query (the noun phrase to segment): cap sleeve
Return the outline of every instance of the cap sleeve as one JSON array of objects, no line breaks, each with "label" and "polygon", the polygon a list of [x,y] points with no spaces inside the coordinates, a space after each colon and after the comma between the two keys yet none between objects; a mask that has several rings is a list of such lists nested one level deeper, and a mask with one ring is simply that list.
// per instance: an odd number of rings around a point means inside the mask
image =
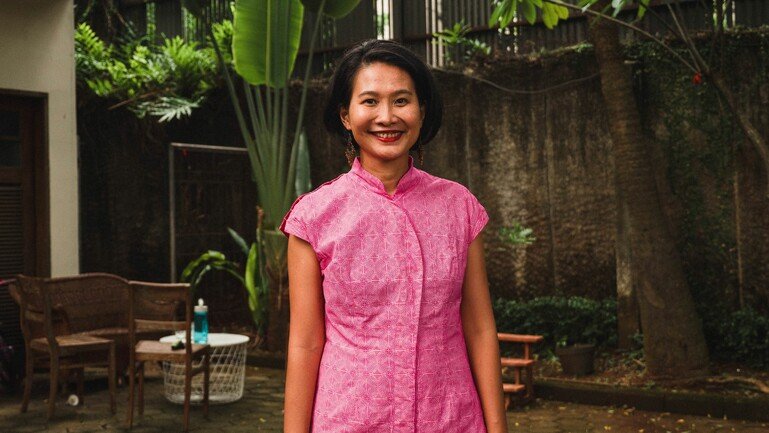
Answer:
[{"label": "cap sleeve", "polygon": [[470,232],[469,243],[473,241],[483,229],[489,221],[489,217],[487,212],[484,207],[473,194],[468,191],[469,221]]},{"label": "cap sleeve", "polygon": [[308,221],[311,216],[308,202],[304,199],[306,195],[301,195],[296,199],[287,213],[284,217],[279,228],[286,236],[293,235],[306,241],[314,247],[314,238],[308,228]]}]

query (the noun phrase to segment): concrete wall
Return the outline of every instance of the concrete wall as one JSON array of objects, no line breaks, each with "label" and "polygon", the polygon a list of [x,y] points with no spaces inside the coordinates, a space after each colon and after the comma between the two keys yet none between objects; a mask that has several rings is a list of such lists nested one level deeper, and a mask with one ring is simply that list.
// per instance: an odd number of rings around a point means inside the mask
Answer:
[{"label": "concrete wall", "polygon": [[74,5],[72,0],[3,0],[0,4],[0,89],[8,89],[43,93],[47,95],[47,141],[50,188],[50,212],[51,272],[53,276],[79,273],[78,178],[77,159],[74,42]]},{"label": "concrete wall", "polygon": [[[531,94],[507,92],[457,73],[434,71],[444,102],[443,125],[435,140],[426,147],[424,171],[468,185],[490,214],[490,222],[485,231],[488,275],[493,294],[516,298],[559,294],[580,295],[597,298],[612,296],[615,288],[614,267],[614,202],[612,146],[607,130],[596,65],[591,56],[576,55],[534,61],[518,60],[494,63],[475,73],[506,88],[522,90],[546,89],[556,84],[593,76],[589,80],[549,91]],[[306,122],[310,139],[314,186],[334,177],[345,167],[342,144],[323,130],[319,108],[309,112]],[[497,232],[515,221],[532,228],[537,239],[532,245],[515,247],[500,241]],[[323,92],[318,89],[312,95],[309,107],[322,107]]]},{"label": "concrete wall", "polygon": [[[612,145],[593,52],[579,49],[556,54],[504,60],[498,58],[476,68],[472,75],[516,91],[507,92],[479,80],[451,72],[434,71],[445,102],[443,127],[425,152],[425,171],[466,184],[487,208],[491,218],[486,231],[487,268],[493,295],[520,299],[546,295],[581,295],[593,298],[613,297],[616,289],[615,254],[615,197]],[[685,267],[697,299],[706,299],[704,290],[720,295],[717,305],[732,307],[741,271],[746,302],[769,311],[769,210],[763,166],[737,129],[732,134],[736,154],[715,169],[711,166],[724,152],[722,140],[708,145],[709,137],[733,130],[732,123],[719,124],[721,116],[706,87],[693,87],[688,76],[675,95],[655,88],[669,79],[662,67],[639,68],[635,77],[641,115],[651,141],[662,155],[654,157],[657,174],[672,185],[663,193],[663,205],[679,241]],[[83,271],[109,271],[135,278],[167,280],[168,240],[166,174],[168,141],[222,145],[242,145],[227,95],[220,89],[189,119],[162,125],[141,124],[127,110],[105,110],[110,101],[83,101],[79,113],[83,184]],[[768,61],[751,40],[738,43],[734,78],[738,99],[747,107],[762,134],[769,137],[769,80]],[[326,133],[321,120],[326,82],[316,81],[310,91],[305,125],[310,146],[313,186],[334,178],[347,169],[342,141]],[[516,221],[533,229],[537,240],[531,246],[513,247],[498,240],[497,230]],[[673,137],[665,125],[676,124],[670,105],[684,108],[691,125]],[[716,111],[699,114],[705,105],[715,105]],[[691,202],[697,196],[704,196],[701,206]],[[736,261],[737,249],[741,252],[741,266]],[[737,197],[731,184],[736,175]]]}]

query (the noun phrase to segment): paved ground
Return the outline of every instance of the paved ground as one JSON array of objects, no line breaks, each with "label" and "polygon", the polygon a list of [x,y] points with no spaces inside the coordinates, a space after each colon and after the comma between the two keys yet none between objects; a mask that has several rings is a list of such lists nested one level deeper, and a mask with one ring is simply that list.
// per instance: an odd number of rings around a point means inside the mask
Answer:
[{"label": "paved ground", "polygon": [[[508,412],[510,432],[557,433],[609,432],[648,433],[688,432],[693,433],[769,433],[769,424],[765,424],[638,411],[626,408],[610,408],[579,405],[548,401],[538,401],[528,407]],[[57,406],[57,413],[54,421],[47,423],[45,419],[47,385],[41,374],[41,380],[36,382],[28,414],[19,414],[20,395],[0,396],[0,433],[29,432],[92,432],[127,431],[124,426],[126,408],[127,388],[118,388],[118,413],[114,416],[109,414],[106,381],[97,379],[88,382],[84,405],[74,407],[66,406],[63,396]],[[234,403],[211,407],[210,420],[205,420],[200,409],[194,406],[191,416],[192,432],[225,432],[240,433],[264,431],[271,432],[282,432],[282,407],[283,371],[260,368],[248,368],[244,399]],[[144,416],[136,419],[133,433],[168,433],[181,431],[182,407],[168,402],[163,396],[161,379],[155,374],[148,382],[146,393],[146,410]]]}]

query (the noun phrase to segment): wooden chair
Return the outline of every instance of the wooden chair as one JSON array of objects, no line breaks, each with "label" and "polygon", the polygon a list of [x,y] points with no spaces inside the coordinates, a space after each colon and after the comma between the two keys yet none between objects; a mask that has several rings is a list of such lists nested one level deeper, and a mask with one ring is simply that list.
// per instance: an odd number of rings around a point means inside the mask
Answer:
[{"label": "wooden chair", "polygon": [[[525,401],[529,401],[534,398],[533,375],[533,367],[537,360],[533,359],[530,346],[543,340],[543,336],[537,335],[524,335],[518,334],[498,333],[498,338],[500,342],[505,342],[523,344],[523,358],[501,357],[501,363],[502,367],[506,367],[513,368],[514,378],[514,383],[503,383],[503,391],[505,395],[505,408],[507,409],[511,403],[512,395],[523,393],[523,397]],[[525,372],[525,379],[522,379],[522,372]]]},{"label": "wooden chair", "polygon": [[[129,333],[130,351],[129,374],[129,405],[127,421],[130,429],[133,424],[133,414],[135,383],[138,371],[138,388],[139,414],[143,415],[144,401],[144,364],[148,361],[182,363],[185,369],[184,388],[184,415],[183,430],[188,432],[192,378],[199,373],[203,372],[203,408],[205,416],[208,416],[210,365],[210,355],[209,346],[204,344],[192,344],[191,327],[193,306],[189,284],[158,284],[131,281],[129,292]],[[137,332],[161,330],[170,331],[185,330],[184,349],[173,349],[171,344],[162,343],[156,340],[145,340],[137,341]],[[180,311],[184,311],[184,321],[176,320]],[[193,361],[199,361],[199,365],[193,366]]]},{"label": "wooden chair", "polygon": [[77,393],[81,403],[83,400],[83,371],[85,367],[100,366],[107,366],[111,411],[115,414],[115,345],[112,340],[86,335],[67,335],[67,326],[64,316],[57,311],[57,306],[51,302],[51,292],[56,290],[56,280],[30,277],[18,274],[16,283],[11,289],[14,297],[20,305],[20,322],[25,343],[25,365],[26,375],[21,412],[26,412],[28,407],[35,365],[49,368],[50,374],[50,386],[48,404],[48,419],[53,418],[61,370],[76,370],[78,377]]}]

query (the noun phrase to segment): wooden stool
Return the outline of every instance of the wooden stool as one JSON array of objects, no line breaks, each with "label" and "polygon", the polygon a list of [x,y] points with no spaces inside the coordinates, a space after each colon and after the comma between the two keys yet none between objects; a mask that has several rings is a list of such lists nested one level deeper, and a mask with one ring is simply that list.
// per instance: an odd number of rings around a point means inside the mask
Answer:
[{"label": "wooden stool", "polygon": [[[537,335],[524,335],[518,334],[498,333],[498,338],[500,342],[523,344],[523,358],[515,358],[501,357],[501,366],[513,368],[514,376],[514,383],[503,383],[503,390],[505,397],[505,409],[507,410],[511,404],[512,395],[522,393],[524,401],[529,401],[534,398],[533,377],[533,367],[536,362],[532,357],[531,349],[531,345],[539,342],[543,340],[543,336]],[[525,377],[522,378],[522,372],[525,372]]]}]

